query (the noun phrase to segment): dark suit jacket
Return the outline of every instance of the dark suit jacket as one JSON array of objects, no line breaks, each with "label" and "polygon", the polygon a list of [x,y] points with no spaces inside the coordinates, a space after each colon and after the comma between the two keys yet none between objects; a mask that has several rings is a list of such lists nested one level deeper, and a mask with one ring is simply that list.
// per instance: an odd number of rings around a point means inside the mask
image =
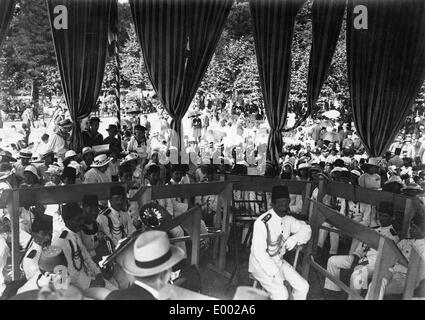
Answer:
[{"label": "dark suit jacket", "polygon": [[155,300],[155,297],[149,292],[143,288],[135,284],[132,284],[129,288],[125,289],[112,291],[106,298],[105,300]]}]

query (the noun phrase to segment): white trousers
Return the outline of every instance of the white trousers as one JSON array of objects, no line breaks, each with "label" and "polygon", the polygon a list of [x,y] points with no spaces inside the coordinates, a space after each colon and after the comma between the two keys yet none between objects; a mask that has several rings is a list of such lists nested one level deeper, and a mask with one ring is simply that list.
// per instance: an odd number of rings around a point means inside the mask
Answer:
[{"label": "white trousers", "polygon": [[[339,245],[339,235],[338,233],[330,232],[330,247],[329,254],[337,254]],[[326,239],[330,231],[326,230],[320,229],[319,233],[318,242],[318,247],[323,248]],[[332,226],[325,222],[323,225],[324,226],[331,228]]]},{"label": "white trousers", "polygon": [[[340,270],[343,269],[348,269],[351,267],[353,260],[354,262],[354,257],[351,255],[335,255],[337,256],[333,256],[328,259],[327,267],[327,271],[334,276],[339,279],[340,275]],[[341,291],[341,288],[332,281],[330,279],[326,278],[324,288],[329,290],[336,291]]]},{"label": "white trousers", "polygon": [[[184,237],[184,231],[182,227],[181,226],[177,226],[169,231],[169,233],[171,236],[170,238]],[[187,258],[187,253],[186,246],[184,241],[179,241],[181,242],[176,242],[175,245],[181,248],[184,252],[184,257]]]},{"label": "white trousers", "polygon": [[[389,279],[385,278],[382,281],[382,282],[378,299],[383,301],[384,294],[402,294],[404,290],[406,278],[406,274],[400,273],[393,273]],[[370,284],[368,290],[366,297],[368,300],[371,294],[370,289]]]},{"label": "white trousers", "polygon": [[307,295],[309,290],[309,284],[290,264],[283,260],[280,267],[281,277],[272,278],[264,273],[256,272],[252,272],[252,275],[260,282],[262,286],[271,296],[272,300],[287,300],[289,296],[288,291],[282,280],[282,278],[287,281],[292,288],[292,292],[293,300],[306,300]]}]

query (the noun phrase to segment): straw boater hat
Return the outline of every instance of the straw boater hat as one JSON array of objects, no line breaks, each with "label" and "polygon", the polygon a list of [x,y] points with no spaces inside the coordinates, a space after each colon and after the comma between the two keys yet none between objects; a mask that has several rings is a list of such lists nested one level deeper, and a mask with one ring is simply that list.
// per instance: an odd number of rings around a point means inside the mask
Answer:
[{"label": "straw boater hat", "polygon": [[183,250],[176,246],[170,244],[167,234],[161,231],[147,231],[139,235],[131,249],[128,250],[123,253],[122,266],[125,272],[136,277],[146,277],[161,273],[162,272],[169,269],[184,258],[184,254]]},{"label": "straw boater hat", "polygon": [[37,172],[37,169],[32,165],[28,165],[30,166],[26,166],[24,170],[24,172],[30,172],[36,176],[38,180],[39,178],[40,180],[40,177]]},{"label": "straw boater hat", "polygon": [[93,162],[91,165],[92,168],[100,168],[105,166],[109,164],[109,162],[113,159],[104,154],[98,155],[100,156],[95,157]]},{"label": "straw boater hat", "polygon": [[18,158],[22,158],[31,159],[32,157],[32,152],[31,152],[27,149],[22,149],[19,153],[19,154]]}]

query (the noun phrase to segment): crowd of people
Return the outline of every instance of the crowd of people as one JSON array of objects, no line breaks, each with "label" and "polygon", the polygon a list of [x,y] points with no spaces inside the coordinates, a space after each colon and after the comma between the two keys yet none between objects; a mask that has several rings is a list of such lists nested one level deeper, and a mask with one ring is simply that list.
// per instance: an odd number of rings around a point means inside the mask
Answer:
[{"label": "crowd of people", "polygon": [[[83,147],[81,151],[71,149],[71,131],[75,126],[63,110],[54,118],[55,128],[53,135],[44,134],[36,149],[28,140],[32,123],[24,123],[26,141],[14,146],[2,146],[0,166],[0,190],[121,181],[128,185],[127,190],[117,187],[111,188],[109,201],[99,201],[95,195],[87,195],[81,204],[75,203],[20,208],[20,243],[23,255],[23,281],[17,293],[38,288],[49,272],[42,266],[46,253],[41,249],[53,245],[48,254],[66,262],[71,284],[83,291],[96,285],[114,290],[129,288],[128,269],[116,263],[111,271],[100,269],[98,263],[124,239],[137,230],[145,230],[147,226],[140,216],[138,204],[130,199],[140,187],[155,185],[201,183],[215,180],[218,174],[251,175],[263,175],[291,180],[317,181],[321,179],[348,183],[375,190],[382,190],[414,196],[422,196],[425,184],[425,118],[419,115],[405,126],[382,158],[369,158],[352,123],[342,123],[322,118],[310,120],[290,134],[285,133],[278,165],[272,165],[266,158],[268,129],[263,110],[248,101],[219,105],[204,97],[198,97],[190,108],[186,118],[190,123],[190,132],[184,132],[181,143],[187,157],[187,164],[179,164],[177,149],[172,140],[174,136],[167,113],[159,108],[159,129],[154,129],[146,115],[123,117],[122,123],[109,123],[106,136],[99,132],[100,118],[93,116],[81,123]],[[280,234],[280,219],[290,211],[297,216],[288,220],[288,233],[285,250],[291,250],[297,245],[306,243],[310,237],[305,217],[301,216],[302,196],[289,195],[286,190],[274,190],[268,200],[270,210],[258,219],[254,227],[250,263],[250,270],[274,299],[284,299],[288,296],[283,289],[281,278],[286,278],[294,289],[294,298],[306,299],[309,285],[287,265],[272,267],[263,274],[260,266],[271,258],[269,266],[277,262],[263,246],[269,223],[274,237]],[[358,222],[398,241],[398,235],[391,226],[394,209],[391,204],[383,203],[377,208],[364,204],[325,197],[322,202]],[[330,239],[328,270],[338,275],[340,269],[348,265],[353,271],[352,283],[356,283],[358,277],[368,278],[373,270],[373,262],[367,271],[362,271],[360,259],[377,255],[353,240],[351,247],[352,256],[338,256],[339,236],[335,233],[322,231],[319,237],[319,247],[323,247],[328,234]],[[0,271],[5,271],[9,253],[10,219],[8,210],[4,208],[0,214]],[[166,209],[171,216],[178,216],[189,209],[188,199],[174,198],[154,202]],[[204,199],[195,199],[195,203],[209,202],[201,224],[201,232],[207,232],[209,227],[213,227],[213,217],[218,201],[213,195]],[[187,269],[187,249],[184,242],[178,242],[179,270]],[[420,217],[413,223],[418,231],[414,237],[423,243],[425,224]],[[178,226],[169,232],[170,237],[179,237],[189,233],[188,226]],[[0,291],[9,296],[13,290],[6,286],[9,280],[0,273]],[[161,273],[161,282],[167,282],[174,274],[167,269],[167,274]],[[324,288],[338,292],[338,287],[327,281]],[[202,240],[201,250],[209,250],[209,241]],[[276,247],[280,239],[267,240]],[[275,279],[270,270],[275,270],[281,275]],[[136,275],[144,273],[132,266]],[[317,198],[317,188],[311,196]],[[154,239],[163,237],[157,234]]]}]

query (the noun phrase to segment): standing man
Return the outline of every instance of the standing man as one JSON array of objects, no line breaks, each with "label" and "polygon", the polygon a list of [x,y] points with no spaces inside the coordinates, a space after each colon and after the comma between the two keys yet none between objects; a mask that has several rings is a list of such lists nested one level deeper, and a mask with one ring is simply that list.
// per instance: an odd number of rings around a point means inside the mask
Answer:
[{"label": "standing man", "polygon": [[100,121],[101,120],[97,117],[91,117],[89,121],[90,126],[88,131],[87,130],[82,133],[84,146],[90,146],[90,147],[103,144],[103,135],[98,132]]},{"label": "standing man", "polygon": [[275,186],[272,190],[272,199],[271,201],[272,209],[258,217],[254,224],[253,236],[250,256],[249,261],[249,271],[261,284],[266,291],[269,292],[273,300],[288,300],[288,292],[284,284],[284,280],[287,280],[293,289],[292,293],[294,300],[305,300],[309,289],[309,285],[307,281],[299,275],[295,269],[287,262],[283,258],[284,254],[299,245],[307,243],[311,236],[311,228],[304,222],[290,216],[289,205],[290,200],[288,186]]},{"label": "standing man", "polygon": [[145,135],[146,129],[145,127],[140,125],[136,125],[134,128],[134,134],[131,138],[128,144],[127,148],[127,152],[129,153],[133,152],[137,153],[140,159],[142,159],[142,165],[144,164],[143,162],[149,157],[151,152],[150,147],[150,145]]},{"label": "standing man", "polygon": [[103,144],[109,144],[109,152],[112,153],[120,154],[122,151],[121,141],[115,137],[117,136],[118,130],[117,126],[113,124],[110,124],[107,130],[108,134],[108,137],[104,139]]},{"label": "standing man", "polygon": [[46,149],[54,151],[55,158],[62,160],[65,154],[69,149],[70,137],[71,137],[70,133],[72,129],[73,124],[70,119],[66,119],[59,122],[57,126],[58,126],[57,132],[50,137]]}]

